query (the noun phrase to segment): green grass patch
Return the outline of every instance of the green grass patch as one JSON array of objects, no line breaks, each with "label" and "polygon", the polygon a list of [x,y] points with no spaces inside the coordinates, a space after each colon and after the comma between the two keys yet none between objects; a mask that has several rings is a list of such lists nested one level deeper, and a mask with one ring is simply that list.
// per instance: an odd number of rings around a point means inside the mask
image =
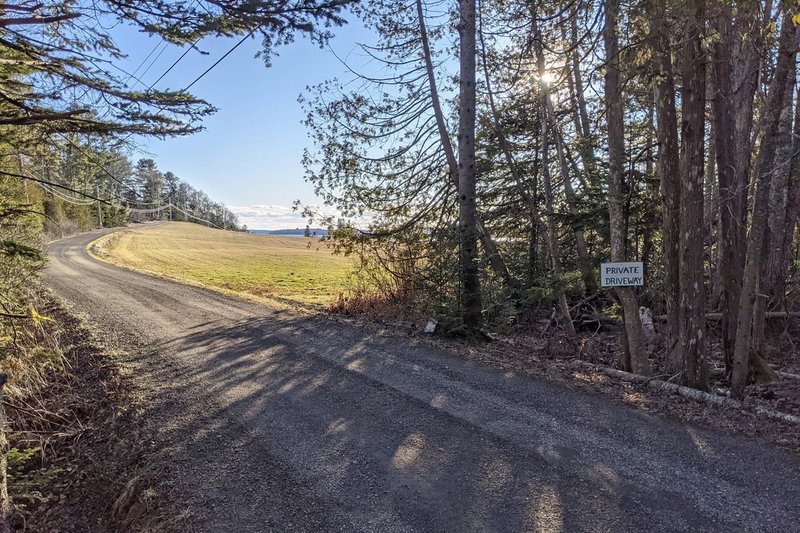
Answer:
[{"label": "green grass patch", "polygon": [[305,304],[327,305],[337,300],[340,293],[345,292],[354,269],[354,260],[333,254],[319,239],[257,235],[213,229],[189,223],[172,222],[156,225],[134,226],[120,233],[118,237],[104,243],[103,258],[126,268],[148,272],[213,288],[231,291],[258,298],[293,300]]}]

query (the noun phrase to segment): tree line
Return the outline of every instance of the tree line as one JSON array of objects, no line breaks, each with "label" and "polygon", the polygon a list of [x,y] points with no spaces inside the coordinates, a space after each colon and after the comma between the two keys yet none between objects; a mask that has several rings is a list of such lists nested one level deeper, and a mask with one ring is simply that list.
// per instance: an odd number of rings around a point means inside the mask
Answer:
[{"label": "tree line", "polygon": [[[457,3],[371,0],[354,8],[378,38],[349,56],[353,79],[320,83],[301,98],[314,144],[305,153],[307,178],[326,201],[351,218],[369,212],[375,220],[366,231],[339,232],[339,246],[358,253],[386,293],[418,309],[453,317],[461,332],[475,337],[484,327],[517,321],[532,310],[554,310],[565,336],[574,339],[586,317],[619,312],[622,332],[620,367],[643,375],[659,370],[692,387],[708,390],[711,349],[708,312],[721,313],[720,348],[732,396],[741,398],[748,383],[770,377],[769,357],[779,341],[767,325],[767,313],[786,313],[796,307],[797,229],[800,201],[800,113],[795,97],[800,15],[794,2],[685,0],[519,2],[462,0]],[[645,287],[598,288],[600,261],[644,261]],[[639,311],[645,306],[662,319],[659,342],[644,331]]]},{"label": "tree line", "polygon": [[51,236],[63,236],[97,227],[113,227],[123,225],[128,221],[164,220],[193,222],[217,228],[233,230],[240,230],[237,216],[222,204],[213,200],[203,191],[180,179],[171,171],[161,172],[152,158],[142,158],[134,163],[118,150],[109,150],[83,143],[76,137],[64,137],[70,142],[63,142],[35,155],[19,155],[21,175],[27,175],[38,181],[24,180],[27,201],[33,205],[40,204],[44,221],[44,234]]}]

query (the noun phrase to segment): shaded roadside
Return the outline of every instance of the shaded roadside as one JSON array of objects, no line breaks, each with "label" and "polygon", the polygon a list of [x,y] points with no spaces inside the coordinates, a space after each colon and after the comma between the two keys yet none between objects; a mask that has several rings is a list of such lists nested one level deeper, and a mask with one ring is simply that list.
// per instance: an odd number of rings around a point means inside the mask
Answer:
[{"label": "shaded roadside", "polygon": [[13,522],[16,529],[31,531],[132,531],[155,530],[168,526],[179,529],[182,518],[173,511],[169,486],[161,477],[152,440],[147,437],[144,421],[144,399],[136,395],[127,369],[122,365],[120,357],[100,341],[100,336],[53,294],[44,293],[39,312],[48,319],[42,328],[52,347],[53,365],[43,373],[40,387],[25,394],[12,395],[7,401],[11,438],[9,493],[16,509]]}]

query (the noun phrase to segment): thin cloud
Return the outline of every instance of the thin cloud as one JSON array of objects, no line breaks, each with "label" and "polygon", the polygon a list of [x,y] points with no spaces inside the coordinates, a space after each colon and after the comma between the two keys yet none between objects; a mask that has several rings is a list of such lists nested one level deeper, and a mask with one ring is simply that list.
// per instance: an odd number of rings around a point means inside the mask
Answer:
[{"label": "thin cloud", "polygon": [[307,221],[300,212],[293,211],[292,207],[276,205],[256,205],[252,206],[231,206],[227,207],[238,216],[240,223],[246,225],[250,229],[272,230],[283,229],[292,229],[305,227]]},{"label": "thin cloud", "polygon": [[[292,207],[279,205],[264,205],[260,204],[251,206],[226,206],[238,217],[240,224],[246,225],[250,230],[271,230],[304,228],[308,223],[308,219],[302,216],[302,211],[295,211]],[[319,215],[337,217],[337,213],[329,208],[312,206],[312,210]],[[365,217],[354,222],[359,225],[367,226],[369,218]],[[311,225],[315,227],[320,225],[318,221],[314,221]]]}]

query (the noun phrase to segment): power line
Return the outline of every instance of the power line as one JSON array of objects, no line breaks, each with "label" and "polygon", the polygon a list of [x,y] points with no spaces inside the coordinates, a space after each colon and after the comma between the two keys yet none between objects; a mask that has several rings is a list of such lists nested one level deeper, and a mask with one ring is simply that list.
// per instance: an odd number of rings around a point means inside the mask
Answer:
[{"label": "power line", "polygon": [[219,229],[225,229],[208,220],[192,215],[184,210],[178,207],[173,204],[168,204],[172,207],[178,211],[189,217],[202,222],[205,222]]},{"label": "power line", "polygon": [[[166,50],[170,44],[164,40],[164,46],[161,50],[150,63],[144,71],[139,75],[139,79],[143,78],[149,70],[153,67],[156,62]],[[156,84],[154,83],[148,87],[148,91]],[[145,83],[141,82],[143,85]]]},{"label": "power line", "polygon": [[[162,36],[160,40],[156,45],[139,64],[133,72],[129,76],[125,81],[125,85],[133,77],[137,82],[141,82],[140,78],[143,76],[146,71],[140,76],[136,77],[136,75],[142,67],[161,45],[165,43],[165,41]],[[162,48],[162,52],[157,55],[156,60],[163,52]]]},{"label": "power line", "polygon": [[159,82],[183,59],[196,45],[200,41],[199,37],[195,42],[190,45],[178,59],[173,62],[161,76],[152,83],[148,89],[151,89]]},{"label": "power line", "polygon": [[95,160],[93,155],[87,152],[79,145],[62,133],[57,132],[60,136],[83,155],[94,165],[110,177],[116,182],[130,191],[136,196],[140,196],[138,192],[113,174],[101,163]]},{"label": "power line", "polygon": [[[78,205],[87,206],[95,202],[99,202],[110,206],[114,208],[119,208],[120,206],[94,195],[85,193],[64,185],[39,178],[0,170],[0,174],[11,177],[33,181],[38,184],[44,189],[65,201]],[[159,212],[168,209],[172,208],[188,217],[215,227],[219,229],[225,229],[209,220],[195,215],[171,203],[152,209],[134,209],[129,207],[125,208],[131,213],[138,213],[143,214]],[[48,187],[53,187],[65,190],[92,200],[90,202],[84,203],[71,199],[66,198],[62,195],[57,194],[53,191],[48,189]]]},{"label": "power line", "polygon": [[[187,91],[216,67],[250,37],[254,34],[254,29],[246,35],[222,56],[182,90]],[[138,197],[139,193],[116,177],[101,164],[93,160],[92,156],[88,154],[80,147],[70,139],[63,134],[59,133],[67,142],[76,148],[99,168],[121,185],[125,187]],[[183,59],[199,40],[199,39],[189,48],[154,82],[146,89],[149,90],[157,83]],[[131,132],[120,141],[126,142],[135,133]],[[159,110],[163,111],[165,107],[159,105]]]},{"label": "power line", "polygon": [[[137,83],[145,84],[141,79],[168,47],[169,43],[161,36],[161,40],[141,62],[132,73],[128,73],[128,77],[125,81],[126,84],[133,77]],[[60,134],[62,138],[78,150],[94,164],[119,184],[126,188],[136,196],[140,196],[138,192],[111,173],[107,168],[100,163],[96,162],[91,155],[87,154],[83,149],[63,134]],[[171,71],[195,46],[199,42],[199,38],[175,61],[174,61],[160,77],[148,86],[146,90],[149,91]],[[135,76],[140,68],[162,43],[165,45],[150,65],[142,74],[139,78]],[[124,142],[134,134],[130,133],[120,142]],[[205,9],[199,1],[195,0],[196,4]]]},{"label": "power line", "polygon": [[167,204],[155,208],[147,209],[140,209],[128,208],[129,212],[136,214],[151,214],[159,212],[169,208],[171,204]]},{"label": "power line", "polygon": [[254,34],[254,30],[252,30],[246,35],[238,42],[227,52],[213,64],[201,74],[196,78],[187,86],[182,91],[187,91],[218,65],[234,51],[250,37]]},{"label": "power line", "polygon": [[[126,188],[136,196],[140,196],[139,192],[123,182],[107,169],[103,164],[96,161],[93,156],[89,154],[73,141],[61,133],[59,133],[64,140],[77,149],[97,167],[119,184]],[[252,36],[255,30],[251,30],[229,50],[183,89],[184,92],[187,91],[215,68],[249,38]],[[199,37],[177,60],[173,62],[161,76],[148,86],[147,91],[151,89],[169,73],[188,53],[200,41]],[[129,75],[129,79],[134,76],[139,69],[162,43],[158,43],[154,49],[148,54],[133,73]],[[166,50],[166,45],[145,71],[149,70],[161,54]],[[123,142],[127,141],[135,133],[131,132],[120,141]],[[194,0],[196,4],[208,11],[198,0]],[[159,106],[159,111],[165,111],[165,106]],[[136,203],[156,203],[133,200]],[[136,78],[137,82],[141,82],[140,78]],[[165,41],[162,36],[162,42],[167,42]]]},{"label": "power line", "polygon": [[[132,78],[134,81],[133,88],[138,84],[145,85],[142,79],[144,76],[161,56],[168,46],[168,44],[162,36],[159,41],[155,46],[139,64],[133,72],[128,72],[111,63],[112,67],[116,68],[127,75],[127,78],[122,82],[125,87]],[[153,54],[163,43],[165,45],[145,70],[138,76],[136,74]],[[103,118],[109,114],[111,110],[108,110],[100,117]],[[147,89],[148,91],[152,86]],[[84,94],[85,95],[88,89]]]},{"label": "power line", "polygon": [[[149,85],[148,90],[152,89],[155,85],[159,82],[179,63],[183,60],[186,55],[193,49],[194,49],[201,39],[199,36],[184,52],[180,57],[171,64],[161,76]],[[194,0],[194,3],[199,7],[203,9],[210,14],[210,11],[198,0]]]},{"label": "power line", "polygon": [[55,187],[42,183],[38,183],[36,184],[45,191],[58,198],[68,203],[75,205],[86,206],[94,204],[96,201],[91,199],[85,200],[78,200],[73,197],[71,197],[64,193],[59,192]]},{"label": "power line", "polygon": [[129,208],[129,213],[140,214],[151,214],[170,209],[174,209],[179,212],[182,213],[188,217],[198,221],[206,223],[219,229],[224,229],[210,220],[194,215],[179,207],[171,203],[168,203],[156,208],[148,209],[133,209]]},{"label": "power line", "polygon": [[38,178],[0,170],[0,174],[21,179],[29,180],[37,183],[51,186],[66,190],[85,197],[90,198],[95,201],[98,201],[110,206],[118,207],[108,201],[63,185]]},{"label": "power line", "polygon": [[[38,184],[63,189],[91,199],[93,201],[86,204],[77,204],[80,205],[90,205],[94,202],[100,202],[115,208],[121,207],[106,200],[77,190],[58,183],[51,182],[47,180],[0,170],[0,174],[8,176],[32,181]],[[219,229],[225,229],[209,220],[195,215],[171,203],[169,203],[160,207],[152,209],[137,209],[127,208],[130,213],[138,213],[143,214],[159,212],[171,208],[182,213],[188,217],[198,221],[206,223]]]},{"label": "power line", "polygon": [[[250,37],[254,34],[254,29],[246,35],[214,63],[198,76],[190,83],[182,89],[183,92],[187,91],[209,73],[233,52]],[[198,39],[152,84],[148,89],[152,88],[157,83],[180,62],[197,43],[201,39]],[[124,142],[134,134],[130,133],[121,140]],[[163,111],[165,107],[158,108]]]}]

